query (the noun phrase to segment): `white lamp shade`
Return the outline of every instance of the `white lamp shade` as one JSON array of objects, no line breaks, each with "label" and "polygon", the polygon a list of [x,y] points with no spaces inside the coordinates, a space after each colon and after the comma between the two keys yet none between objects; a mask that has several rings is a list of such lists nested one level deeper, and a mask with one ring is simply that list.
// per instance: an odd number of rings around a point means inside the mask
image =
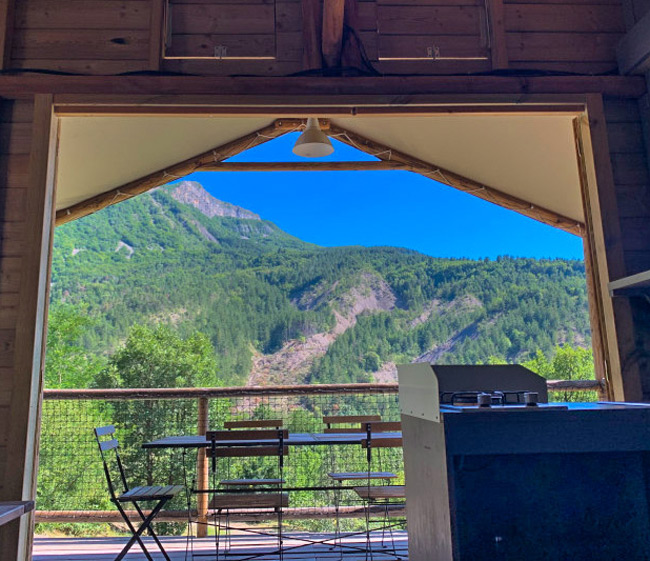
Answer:
[{"label": "white lamp shade", "polygon": [[320,128],[317,118],[308,118],[306,129],[302,133],[297,140],[293,148],[294,154],[304,157],[311,158],[323,157],[334,153],[334,148],[329,138]]}]

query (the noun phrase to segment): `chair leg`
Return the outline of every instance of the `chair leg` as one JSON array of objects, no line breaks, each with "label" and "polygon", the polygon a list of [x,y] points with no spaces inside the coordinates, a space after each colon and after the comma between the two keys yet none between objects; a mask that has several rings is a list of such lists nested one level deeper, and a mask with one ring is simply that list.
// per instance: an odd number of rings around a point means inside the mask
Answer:
[{"label": "chair leg", "polygon": [[[130,520],[119,502],[115,502],[116,506],[121,515],[130,531],[135,536],[137,535],[136,539],[142,550],[144,554],[149,561],[153,561],[153,559],[147,550],[144,544]],[[129,542],[128,548],[126,546],[115,560],[117,561],[123,557],[123,553],[131,547],[134,543]]]},{"label": "chair leg", "polygon": [[[151,526],[149,526],[148,529],[149,534],[154,540],[158,547],[162,553],[166,560],[170,560],[164,549],[158,537]],[[134,507],[137,511],[143,521],[146,519],[145,515],[139,505],[134,501]]]},{"label": "chair leg", "polygon": [[[140,545],[148,560],[153,561],[153,559],[146,549],[140,537],[145,530],[147,530],[154,519],[167,501],[169,499],[164,499],[157,503],[148,516],[144,519],[142,523],[120,553],[116,558],[115,561],[120,561],[125,557],[129,550],[137,540]],[[128,521],[128,518],[118,502],[118,507],[124,519]],[[166,560],[171,561],[167,555],[163,550]],[[129,520],[128,524],[133,530],[133,526]]]},{"label": "chair leg", "polygon": [[219,553],[221,532],[221,510],[215,508],[214,513],[215,542],[216,560],[218,561],[219,557]]},{"label": "chair leg", "polygon": [[333,549],[335,548],[338,540],[339,551],[341,560],[343,556],[343,551],[342,538],[340,526],[340,505],[342,490],[342,482],[339,483],[339,488],[334,491],[335,503],[335,537]]}]

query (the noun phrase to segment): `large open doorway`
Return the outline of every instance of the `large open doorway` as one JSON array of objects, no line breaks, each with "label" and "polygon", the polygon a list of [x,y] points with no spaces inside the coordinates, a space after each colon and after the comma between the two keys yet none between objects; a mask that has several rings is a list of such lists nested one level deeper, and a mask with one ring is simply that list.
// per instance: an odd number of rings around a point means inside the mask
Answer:
[{"label": "large open doorway", "polygon": [[[590,162],[585,156],[585,110],[573,107],[560,111],[538,108],[533,111],[477,114],[456,108],[450,114],[398,116],[338,119],[326,113],[325,123],[333,135],[376,158],[373,162],[345,164],[351,169],[402,169],[420,173],[585,238],[596,365],[599,378],[607,379],[612,371],[611,360],[616,361],[615,341],[605,338],[611,316],[604,293],[606,274],[594,264],[599,233],[589,226],[595,211],[591,206],[585,215],[585,205],[589,205]],[[273,118],[231,117],[217,116],[201,119],[201,113],[189,117],[182,115],[113,116],[107,107],[98,115],[77,115],[78,108],[60,108],[59,168],[57,221],[64,222],[169,182],[197,169],[252,171],[266,166],[222,163],[228,157],[289,131],[301,130],[301,117]],[[180,126],[191,139],[191,145],[183,147],[187,159],[177,165],[178,135],[169,141],[167,156],[154,149],[161,131]],[[427,153],[436,140],[445,139],[436,147],[441,155],[448,149],[448,161],[434,163]],[[130,165],[121,168],[109,163],[116,157],[131,160]],[[337,169],[335,164],[315,164],[304,169]],[[144,156],[133,149],[134,145],[151,147],[151,153]],[[522,157],[514,160],[509,156],[514,148],[523,146]],[[460,145],[468,152],[459,161],[452,160]],[[487,137],[481,138],[476,131],[494,126]],[[449,142],[454,128],[460,131],[457,143]],[[77,175],[69,182],[62,179],[72,168]],[[498,136],[502,145],[489,145],[488,140]],[[368,127],[357,132],[352,130],[357,122]],[[478,167],[461,172],[466,162]],[[380,132],[396,135],[383,141]],[[92,180],[99,177],[105,183],[94,186]],[[481,177],[484,168],[496,174]],[[231,135],[215,142],[224,131]],[[509,172],[499,181],[500,173],[505,170]],[[154,162],[147,159],[153,157],[165,157]],[[521,178],[532,178],[525,186]],[[605,386],[613,391],[611,382]]]}]

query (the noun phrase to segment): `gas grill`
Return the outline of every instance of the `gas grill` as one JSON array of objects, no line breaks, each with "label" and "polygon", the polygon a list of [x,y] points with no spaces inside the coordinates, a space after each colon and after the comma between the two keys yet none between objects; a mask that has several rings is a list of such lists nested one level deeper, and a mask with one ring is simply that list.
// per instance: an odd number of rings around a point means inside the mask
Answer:
[{"label": "gas grill", "polygon": [[545,380],[521,366],[446,366],[415,364],[399,367],[410,561],[509,560],[513,561],[650,559],[650,406],[643,404],[613,403],[549,403]]}]

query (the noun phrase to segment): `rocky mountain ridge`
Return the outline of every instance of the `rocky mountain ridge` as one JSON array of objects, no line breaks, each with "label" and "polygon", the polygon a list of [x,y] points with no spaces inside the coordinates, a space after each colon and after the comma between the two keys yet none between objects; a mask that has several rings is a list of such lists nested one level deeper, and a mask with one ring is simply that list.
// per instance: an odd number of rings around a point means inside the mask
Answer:
[{"label": "rocky mountain ridge", "polygon": [[261,220],[260,216],[246,209],[217,199],[211,195],[204,189],[200,183],[193,181],[181,181],[173,186],[171,196],[180,203],[194,207],[206,216],[210,218],[217,217],[229,217],[250,220]]}]

